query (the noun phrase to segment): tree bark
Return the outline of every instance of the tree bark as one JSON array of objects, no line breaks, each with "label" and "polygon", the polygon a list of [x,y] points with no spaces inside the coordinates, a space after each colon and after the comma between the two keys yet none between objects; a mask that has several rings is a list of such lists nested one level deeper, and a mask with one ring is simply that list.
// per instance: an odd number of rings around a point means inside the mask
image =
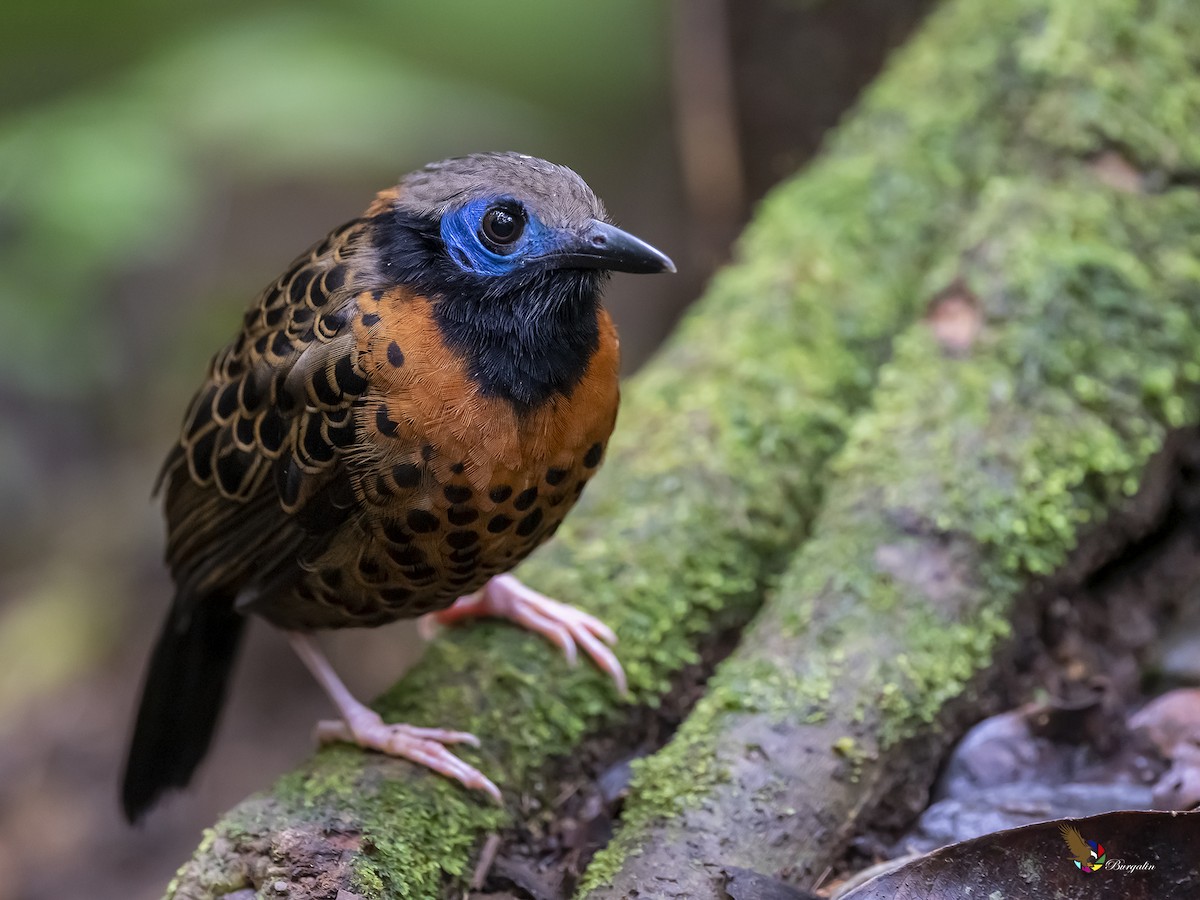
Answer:
[{"label": "tree bark", "polygon": [[[668,749],[641,767],[622,832],[588,877],[608,897],[648,885],[645,860],[680,866],[687,828],[699,829],[698,871],[744,859],[762,870],[811,872],[841,846],[858,813],[885,795],[896,748],[943,727],[955,700],[977,688],[1010,634],[1013,601],[1030,579],[1060,566],[1080,530],[1122,501],[1171,427],[1196,418],[1198,285],[1196,191],[1179,184],[1199,171],[1197,75],[1185,49],[1200,40],[1197,9],[1185,2],[962,0],[948,5],[884,76],[817,163],[765,200],[738,251],[664,350],[630,385],[608,462],[554,542],[519,572],[535,588],[595,612],[616,628],[632,694],[624,703],[589,665],[572,670],[540,639],[494,623],[448,633],[378,705],[386,718],[474,731],[484,747],[463,754],[502,787],[503,809],[406,763],[333,746],[217,822],[170,888],[169,896],[429,897],[463,889],[484,836],[550,805],[561,789],[552,765],[628,714],[628,704],[657,705],[721,633],[744,625],[812,527],[827,483],[830,495],[814,536],[789,570],[774,602]],[[790,837],[774,848],[754,847],[752,824],[790,816]],[[708,842],[723,828],[738,850],[722,857]],[[753,818],[719,818],[732,804]],[[933,298],[926,323],[912,324]]]}]

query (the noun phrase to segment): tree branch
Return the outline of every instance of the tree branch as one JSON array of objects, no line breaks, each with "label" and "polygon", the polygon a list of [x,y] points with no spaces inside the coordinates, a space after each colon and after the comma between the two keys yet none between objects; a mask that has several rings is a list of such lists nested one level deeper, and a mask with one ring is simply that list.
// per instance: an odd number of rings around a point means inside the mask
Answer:
[{"label": "tree branch", "polygon": [[[971,213],[929,269],[930,315],[899,338],[870,404],[831,466],[825,509],[779,588],[667,748],[639,764],[619,835],[591,864],[582,893],[590,898],[665,896],[724,899],[725,866],[735,866],[811,884],[882,807],[909,814],[919,810],[943,749],[970,715],[986,713],[989,688],[1015,648],[1013,634],[1030,634],[1037,606],[1019,600],[1078,583],[1151,526],[1167,505],[1173,454],[1162,452],[1174,430],[1200,420],[1200,197],[1194,189],[1150,193],[1144,174],[1194,166],[1200,147],[1162,100],[1170,84],[1190,82],[1194,104],[1200,77],[1183,49],[1200,41],[1200,14],[1165,2],[1134,10],[1106,2],[1082,15],[1074,3],[1012,0],[995,4],[954,3],[943,10],[878,91],[916,84],[924,67],[959,89],[956,113],[970,112],[956,126],[994,166]],[[1112,67],[1152,62],[1162,82],[1113,78]],[[996,83],[1021,106],[985,98]],[[1122,133],[1129,157],[1102,154]],[[1020,133],[1003,151],[985,149],[999,135]]]}]

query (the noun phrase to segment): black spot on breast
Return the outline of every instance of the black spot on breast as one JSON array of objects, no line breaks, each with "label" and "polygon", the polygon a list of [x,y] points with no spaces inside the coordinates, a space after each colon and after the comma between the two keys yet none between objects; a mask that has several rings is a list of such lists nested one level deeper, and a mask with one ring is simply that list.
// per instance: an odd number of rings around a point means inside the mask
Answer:
[{"label": "black spot on breast", "polygon": [[436,516],[426,510],[418,509],[413,509],[407,514],[406,521],[411,530],[418,533],[429,533],[435,531],[439,526],[439,521]]},{"label": "black spot on breast", "polygon": [[389,549],[388,556],[401,566],[414,566],[426,563],[427,559],[425,554],[420,548],[413,546],[408,546],[398,549]]},{"label": "black spot on breast", "polygon": [[530,487],[519,494],[516,498],[513,503],[514,508],[519,511],[527,510],[535,501],[538,495],[538,489],[535,487]]},{"label": "black spot on breast", "polygon": [[473,493],[471,487],[460,485],[448,485],[443,488],[443,493],[446,499],[452,503],[463,503],[470,499]]},{"label": "black spot on breast", "polygon": [[383,434],[387,436],[394,436],[398,428],[398,423],[393,421],[389,418],[386,403],[381,403],[377,409],[376,418],[376,428]]},{"label": "black spot on breast", "polygon": [[448,583],[456,587],[463,587],[476,581],[476,576],[473,574],[457,575],[448,579]]},{"label": "black spot on breast", "polygon": [[396,341],[389,342],[387,350],[387,358],[390,364],[395,367],[399,367],[403,366],[405,358],[402,350]]},{"label": "black spot on breast", "polygon": [[592,445],[584,456],[583,461],[584,465],[589,468],[594,468],[599,465],[603,455],[604,446],[598,442]]},{"label": "black spot on breast", "polygon": [[587,482],[585,479],[581,479],[575,486],[574,491],[576,497],[580,496],[586,486]]},{"label": "black spot on breast", "polygon": [[547,503],[552,508],[560,505],[567,499],[563,493],[555,493],[548,498]]},{"label": "black spot on breast", "polygon": [[414,582],[428,582],[436,578],[437,574],[437,570],[430,566],[422,563],[411,568],[408,573],[408,577]]},{"label": "black spot on breast", "polygon": [[383,575],[383,571],[376,561],[367,557],[363,557],[359,559],[357,566],[358,571],[363,580],[369,583],[379,580]]},{"label": "black spot on breast", "polygon": [[377,302],[381,300],[384,294],[384,289],[373,289],[370,294],[373,300]]},{"label": "black spot on breast", "polygon": [[490,519],[487,526],[487,530],[491,533],[496,534],[503,532],[512,524],[513,520],[509,517],[503,514],[499,514]]},{"label": "black spot on breast", "polygon": [[421,453],[422,459],[427,462],[433,458],[435,451],[432,444],[425,444],[422,448]]},{"label": "black spot on breast", "polygon": [[471,546],[453,551],[447,555],[448,560],[454,563],[464,563],[476,560],[481,551],[481,547],[478,543]]},{"label": "black spot on breast", "polygon": [[555,486],[561,483],[568,475],[568,470],[560,468],[549,468],[544,478],[548,484]]},{"label": "black spot on breast", "polygon": [[467,563],[456,565],[450,567],[450,572],[457,575],[469,575],[474,573],[478,567],[474,562]]},{"label": "black spot on breast", "polygon": [[282,305],[274,308],[268,308],[263,316],[263,321],[266,326],[270,328],[274,328],[278,326],[282,320],[286,311],[286,307]]},{"label": "black spot on breast", "polygon": [[380,319],[380,315],[373,313],[364,313],[361,318],[362,324],[366,327],[371,327],[379,323]]},{"label": "black spot on breast", "polygon": [[470,524],[479,518],[479,512],[475,508],[468,506],[453,506],[447,512],[447,520],[450,524],[458,526],[464,526]]},{"label": "black spot on breast", "polygon": [[489,494],[490,499],[496,503],[502,503],[508,499],[512,494],[514,490],[509,486],[503,485],[492,488]]},{"label": "black spot on breast", "polygon": [[392,469],[392,476],[394,480],[399,487],[409,489],[414,488],[421,482],[421,470],[417,465],[408,463],[395,465]]},{"label": "black spot on breast", "polygon": [[462,474],[465,470],[465,465],[461,462],[457,462],[450,467],[450,471],[454,474]]},{"label": "black spot on breast", "polygon": [[534,510],[528,515],[521,520],[516,529],[517,534],[521,536],[528,536],[532,534],[542,522],[543,516],[543,511],[539,508]]},{"label": "black spot on breast", "polygon": [[374,497],[370,498],[374,503],[385,502],[390,499],[393,493],[391,486],[383,475],[376,475],[372,482],[374,490]]},{"label": "black spot on breast", "polygon": [[479,542],[479,537],[476,532],[468,530],[453,531],[446,535],[445,542],[451,547],[455,549],[462,549],[473,545]]},{"label": "black spot on breast", "polygon": [[350,355],[345,355],[338,359],[335,365],[334,372],[335,380],[343,393],[357,396],[363,393],[367,387],[367,380],[356,372]]},{"label": "black spot on breast", "polygon": [[409,545],[412,541],[412,536],[407,532],[403,528],[400,524],[392,521],[384,522],[383,529],[383,533],[386,540],[396,545]]}]

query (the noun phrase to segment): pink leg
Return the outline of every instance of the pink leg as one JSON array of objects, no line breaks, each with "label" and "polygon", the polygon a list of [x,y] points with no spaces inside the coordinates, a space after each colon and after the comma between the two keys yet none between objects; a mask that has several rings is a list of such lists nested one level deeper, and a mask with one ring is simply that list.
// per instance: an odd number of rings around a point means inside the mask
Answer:
[{"label": "pink leg", "polygon": [[301,632],[287,632],[289,640],[300,658],[337,707],[343,720],[319,722],[316,729],[318,740],[323,743],[338,741],[351,743],[389,755],[408,759],[458,781],[469,788],[482,790],[499,803],[502,798],[496,785],[480,772],[456,757],[443,744],[464,743],[479,747],[479,740],[470,733],[434,728],[424,728],[403,724],[384,723],[379,715],[354,698],[334,671],[312,637]]},{"label": "pink leg", "polygon": [[616,637],[612,630],[598,619],[575,608],[547,597],[525,586],[513,576],[505,574],[493,577],[482,589],[471,595],[463,597],[446,609],[421,619],[421,631],[428,636],[430,623],[450,625],[465,619],[484,616],[505,618],[546,637],[562,649],[569,663],[575,665],[577,661],[577,645],[581,645],[601,670],[611,676],[622,696],[627,693],[627,681],[622,667],[610,647],[616,644]]}]

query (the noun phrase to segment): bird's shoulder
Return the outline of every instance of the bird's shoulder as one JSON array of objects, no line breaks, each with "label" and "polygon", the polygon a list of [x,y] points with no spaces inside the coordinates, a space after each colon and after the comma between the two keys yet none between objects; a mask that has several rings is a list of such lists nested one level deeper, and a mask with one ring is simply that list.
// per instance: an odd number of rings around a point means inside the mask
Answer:
[{"label": "bird's shoulder", "polygon": [[[159,484],[165,491],[169,535],[167,555],[178,580],[190,581],[220,556],[229,578],[270,563],[266,556],[289,557],[315,534],[332,529],[349,512],[353,499],[339,461],[355,441],[353,403],[368,388],[359,360],[352,323],[360,294],[377,281],[371,236],[371,215],[386,202],[382,196],[364,216],[345,222],[307,250],[261,292],[245,313],[236,336],[212,358],[205,377],[189,405],[178,437],[163,466]],[[279,542],[277,554],[265,547]]]},{"label": "bird's shoulder", "polygon": [[164,465],[164,478],[185,469],[190,482],[233,500],[246,500],[259,490],[271,464],[294,452],[297,470],[312,473],[324,468],[352,438],[347,412],[354,399],[366,390],[351,324],[360,294],[377,287],[379,279],[372,239],[373,219],[395,201],[395,191],[382,191],[363,215],[342,224],[295,259],[250,305],[234,338],[213,356],[205,378],[188,407],[178,441]]}]

